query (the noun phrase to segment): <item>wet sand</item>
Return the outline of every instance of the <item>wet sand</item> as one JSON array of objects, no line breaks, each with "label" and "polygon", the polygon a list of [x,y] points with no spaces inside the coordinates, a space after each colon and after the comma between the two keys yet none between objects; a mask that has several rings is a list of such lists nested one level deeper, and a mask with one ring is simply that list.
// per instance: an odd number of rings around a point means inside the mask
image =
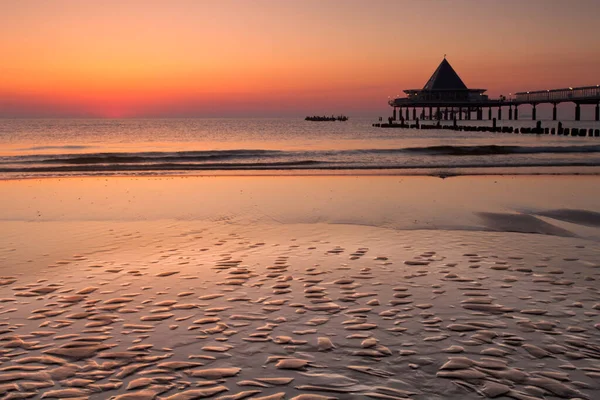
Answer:
[{"label": "wet sand", "polygon": [[3,190],[0,249],[0,394],[1,398],[182,399],[327,399],[479,399],[597,398],[600,394],[600,243],[594,218],[600,206],[593,197],[598,178],[452,178],[352,177],[218,178],[107,178],[0,182]]}]

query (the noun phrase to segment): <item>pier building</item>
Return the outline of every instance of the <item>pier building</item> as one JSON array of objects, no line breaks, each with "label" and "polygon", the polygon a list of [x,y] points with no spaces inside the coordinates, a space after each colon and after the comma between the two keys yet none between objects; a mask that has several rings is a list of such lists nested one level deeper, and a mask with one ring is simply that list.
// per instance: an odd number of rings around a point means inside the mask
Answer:
[{"label": "pier building", "polygon": [[557,105],[564,102],[570,102],[575,104],[575,121],[581,120],[581,105],[590,105],[595,106],[595,120],[600,122],[600,85],[592,86],[517,92],[513,98],[506,98],[502,96],[497,99],[490,99],[485,93],[487,89],[476,89],[468,88],[445,57],[422,89],[408,89],[403,91],[407,96],[389,100],[389,105],[394,109],[392,119],[405,121],[418,119],[425,120],[472,120],[483,120],[487,110],[487,120],[495,118],[502,121],[503,109],[508,109],[508,120],[519,120],[519,106],[527,104],[531,106],[531,120],[537,120],[537,105],[542,104],[553,104],[553,120],[557,120]]}]

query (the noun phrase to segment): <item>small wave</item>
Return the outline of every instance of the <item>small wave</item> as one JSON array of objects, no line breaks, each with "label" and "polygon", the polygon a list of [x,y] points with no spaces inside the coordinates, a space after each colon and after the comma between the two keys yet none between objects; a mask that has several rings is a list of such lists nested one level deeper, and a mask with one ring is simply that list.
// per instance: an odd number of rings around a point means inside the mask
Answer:
[{"label": "small wave", "polygon": [[396,151],[433,155],[460,156],[487,155],[529,154],[539,154],[546,153],[550,154],[567,153],[596,153],[600,152],[600,145],[566,146],[514,146],[492,145],[481,145],[479,146],[440,146],[418,147],[399,149]]},{"label": "small wave", "polygon": [[295,161],[240,163],[206,163],[200,164],[178,163],[143,164],[98,164],[76,165],[46,166],[15,167],[11,166],[0,167],[0,173],[20,173],[27,174],[50,173],[79,173],[84,174],[96,172],[153,172],[176,171],[193,171],[278,170],[409,170],[426,169],[431,170],[435,169],[452,171],[456,169],[473,169],[542,167],[600,167],[600,161],[586,161],[574,162],[570,161],[558,162],[524,162],[488,164],[484,163],[446,164],[376,164],[340,163],[315,160],[301,160]]},{"label": "small wave", "polygon": [[0,164],[50,164],[73,165],[110,164],[183,163],[203,163],[255,159],[256,162],[275,158],[279,161],[306,159],[310,158],[327,160],[333,157],[353,157],[360,163],[362,159],[383,155],[399,155],[460,156],[504,155],[517,154],[565,154],[600,153],[600,145],[566,146],[513,146],[491,145],[459,146],[446,145],[440,146],[374,149],[289,151],[279,150],[251,149],[163,152],[113,153],[55,154],[43,154],[7,157],[0,157]]},{"label": "small wave", "polygon": [[22,150],[29,151],[33,150],[37,151],[42,150],[54,150],[58,149],[63,150],[79,150],[91,148],[93,146],[77,145],[65,145],[61,146],[37,146],[20,149]]},{"label": "small wave", "polygon": [[[399,170],[440,169],[444,173],[457,168],[554,167],[600,167],[600,156],[591,154],[600,152],[600,145],[530,146],[486,145],[460,146],[439,146],[374,149],[286,150],[246,149],[183,151],[128,152],[41,154],[0,157],[0,173],[13,174],[17,173],[34,175],[45,174],[63,174],[68,173],[86,175],[96,173],[161,173],[171,171],[183,172],[187,171],[268,170]],[[534,156],[561,152],[561,156]]]},{"label": "small wave", "polygon": [[309,166],[312,168],[321,168],[326,162],[311,160],[302,160],[300,161],[265,162],[247,163],[210,163],[196,164],[174,163],[131,164],[96,164],[74,165],[65,165],[49,167],[41,166],[25,167],[21,168],[13,167],[0,168],[0,173],[48,173],[79,172],[83,173],[90,172],[115,172],[146,171],[187,171],[210,170],[220,170],[287,169],[300,168]]},{"label": "small wave", "polygon": [[78,165],[101,164],[122,164],[145,163],[159,163],[198,162],[228,160],[250,158],[262,158],[278,156],[283,152],[275,150],[211,150],[209,151],[154,152],[126,153],[100,153],[41,155],[34,155],[10,157],[0,157],[0,163],[21,164],[37,163],[42,164],[61,164]]}]

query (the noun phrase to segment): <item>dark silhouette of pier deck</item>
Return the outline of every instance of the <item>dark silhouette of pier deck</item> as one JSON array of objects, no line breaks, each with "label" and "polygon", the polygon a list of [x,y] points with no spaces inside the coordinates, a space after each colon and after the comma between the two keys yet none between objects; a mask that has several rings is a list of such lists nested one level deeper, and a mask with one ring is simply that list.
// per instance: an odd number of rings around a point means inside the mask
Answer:
[{"label": "dark silhouette of pier deck", "polygon": [[445,58],[422,89],[414,89],[404,90],[408,97],[389,99],[389,104],[393,109],[393,115],[390,121],[420,120],[464,120],[483,120],[485,110],[487,109],[488,121],[493,119],[493,110],[496,109],[496,118],[502,121],[502,107],[508,107],[508,120],[519,120],[519,105],[532,105],[531,119],[537,121],[537,105],[542,104],[553,104],[553,120],[557,120],[557,105],[566,102],[575,103],[575,121],[581,121],[581,105],[595,105],[595,120],[600,122],[600,85],[524,92],[517,92],[514,98],[489,99],[485,94],[486,89],[468,89]]},{"label": "dark silhouette of pier deck", "polygon": [[528,104],[533,106],[532,116],[535,121],[536,105],[546,103],[553,104],[553,120],[557,120],[556,113],[556,108],[558,104],[565,102],[571,102],[575,104],[575,120],[578,121],[581,119],[581,105],[595,105],[595,120],[600,121],[600,85],[595,86],[579,87],[571,87],[567,88],[528,92],[520,92],[515,94],[515,98],[513,102],[518,117],[518,110],[517,106],[520,104]]}]

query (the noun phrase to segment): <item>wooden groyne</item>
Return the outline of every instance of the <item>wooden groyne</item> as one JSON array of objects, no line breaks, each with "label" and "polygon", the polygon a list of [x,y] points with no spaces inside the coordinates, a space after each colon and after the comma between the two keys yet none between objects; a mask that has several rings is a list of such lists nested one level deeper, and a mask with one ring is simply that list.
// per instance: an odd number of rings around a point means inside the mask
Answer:
[{"label": "wooden groyne", "polygon": [[392,122],[386,123],[376,123],[372,124],[373,127],[384,128],[398,128],[411,129],[430,130],[434,129],[443,130],[474,132],[504,133],[525,134],[569,136],[574,137],[600,137],[600,129],[587,128],[564,128],[560,121],[557,128],[541,127],[541,121],[538,121],[535,127],[511,127],[509,126],[497,127],[495,119],[492,126],[470,126],[458,125],[455,120],[452,125],[441,124],[441,121],[435,124],[423,124],[417,119],[414,124],[402,121],[399,123]]}]

